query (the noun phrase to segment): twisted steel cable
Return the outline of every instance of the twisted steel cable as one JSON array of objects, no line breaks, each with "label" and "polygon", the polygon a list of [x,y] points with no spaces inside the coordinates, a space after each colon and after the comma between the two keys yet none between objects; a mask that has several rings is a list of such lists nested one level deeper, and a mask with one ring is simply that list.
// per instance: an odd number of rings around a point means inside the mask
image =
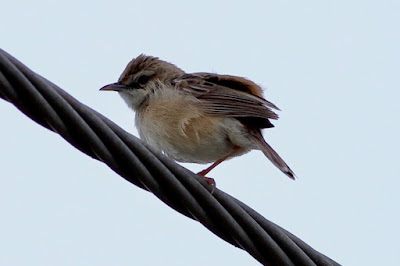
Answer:
[{"label": "twisted steel cable", "polygon": [[0,97],[13,104],[26,115],[41,125],[57,133],[76,148],[95,159],[103,162],[122,177],[135,185],[152,193],[172,208],[184,215],[201,223],[216,235],[233,245],[245,250],[263,265],[339,265],[338,263],[315,250],[286,230],[271,222],[243,203],[218,189],[211,194],[212,187],[201,178],[176,163],[159,152],[155,151],[99,113],[81,103],[54,84],[32,71],[20,62],[4,51],[0,49]]}]

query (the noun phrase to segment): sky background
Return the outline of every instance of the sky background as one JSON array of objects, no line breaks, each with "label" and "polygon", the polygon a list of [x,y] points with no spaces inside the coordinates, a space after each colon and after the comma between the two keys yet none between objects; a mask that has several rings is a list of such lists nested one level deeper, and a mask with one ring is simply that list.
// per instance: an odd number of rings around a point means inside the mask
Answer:
[{"label": "sky background", "polygon": [[[33,70],[55,83],[82,102],[97,110],[137,136],[132,113],[117,94],[97,91],[104,85],[116,81],[128,62],[142,52],[174,63],[188,72],[212,72],[244,76],[263,86],[267,98],[282,109],[275,128],[264,132],[265,137],[296,173],[299,179],[293,182],[280,172],[258,150],[231,160],[216,168],[210,175],[215,178],[219,188],[243,201],[267,218],[293,233],[317,250],[344,265],[400,265],[399,167],[400,101],[400,1],[246,1],[84,1],[8,1],[0,5],[0,47],[14,56]],[[55,134],[37,125],[7,102],[0,100],[0,265],[258,265],[257,261],[245,252],[226,243],[211,233],[200,224],[175,212],[151,194],[132,185],[110,170],[107,166],[84,155]],[[202,165],[184,164],[195,172],[204,169]]]}]

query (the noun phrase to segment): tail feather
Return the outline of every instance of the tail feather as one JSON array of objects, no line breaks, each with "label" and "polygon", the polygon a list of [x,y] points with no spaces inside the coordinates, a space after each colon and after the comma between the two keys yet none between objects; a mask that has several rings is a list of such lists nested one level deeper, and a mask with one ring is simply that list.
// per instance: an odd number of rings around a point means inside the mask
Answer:
[{"label": "tail feather", "polygon": [[290,178],[294,180],[296,177],[294,173],[285,162],[271,146],[263,139],[262,135],[261,134],[261,138],[257,138],[260,144],[260,146],[259,144],[261,150],[268,159],[278,168]]}]

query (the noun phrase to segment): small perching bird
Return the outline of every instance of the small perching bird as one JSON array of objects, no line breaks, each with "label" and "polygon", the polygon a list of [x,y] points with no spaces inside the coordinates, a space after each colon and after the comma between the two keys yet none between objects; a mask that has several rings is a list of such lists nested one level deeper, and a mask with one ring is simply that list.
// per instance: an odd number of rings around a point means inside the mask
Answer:
[{"label": "small perching bird", "polygon": [[[104,86],[99,90],[106,91],[117,91],[125,101],[136,113],[135,120],[141,139],[163,152],[170,157],[179,162],[197,163],[214,163],[199,173],[203,177],[216,166],[227,159],[245,154],[251,150],[261,150],[270,161],[290,178],[295,179],[294,173],[284,161],[262,137],[261,129],[273,127],[269,119],[278,119],[278,115],[272,109],[279,110],[274,104],[263,98],[262,88],[251,81],[242,77],[209,73],[186,73],[177,66],[154,57],[142,54],[130,61],[117,82]],[[214,183],[213,179],[206,178],[210,183]]]}]

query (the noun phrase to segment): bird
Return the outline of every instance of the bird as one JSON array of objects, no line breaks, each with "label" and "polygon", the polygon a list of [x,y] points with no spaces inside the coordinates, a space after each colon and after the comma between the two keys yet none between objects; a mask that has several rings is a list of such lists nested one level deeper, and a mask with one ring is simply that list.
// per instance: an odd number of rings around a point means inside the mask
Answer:
[{"label": "bird", "polygon": [[274,165],[291,179],[295,179],[295,174],[278,154],[265,140],[261,130],[274,127],[270,120],[277,120],[278,116],[273,110],[280,111],[277,106],[263,97],[263,91],[261,87],[247,78],[230,75],[203,72],[187,73],[175,65],[152,56],[141,54],[129,62],[116,83],[112,83],[102,87],[100,91],[116,91],[135,113],[135,125],[138,130],[140,138],[146,143],[178,162],[205,164],[212,163],[210,166],[197,174],[205,179],[210,184],[215,185],[214,178],[205,177],[211,170],[224,161],[247,153],[252,150],[260,150]]}]

